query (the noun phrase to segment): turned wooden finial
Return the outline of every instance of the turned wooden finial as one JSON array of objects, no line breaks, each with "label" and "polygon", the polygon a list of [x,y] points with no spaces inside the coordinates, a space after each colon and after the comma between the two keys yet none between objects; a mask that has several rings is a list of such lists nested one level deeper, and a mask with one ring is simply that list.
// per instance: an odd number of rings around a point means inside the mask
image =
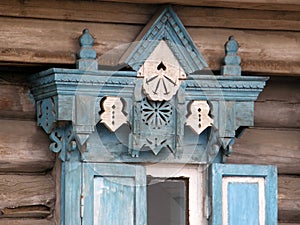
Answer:
[{"label": "turned wooden finial", "polygon": [[79,39],[79,43],[81,47],[77,55],[78,57],[77,64],[77,68],[81,70],[90,70],[88,71],[94,70],[98,70],[98,63],[96,59],[97,53],[96,55],[96,51],[92,48],[94,43],[94,39],[89,32],[89,30],[88,29],[84,29],[82,34]]},{"label": "turned wooden finial", "polygon": [[237,42],[234,38],[233,36],[230,36],[228,40],[225,44],[225,56],[224,61],[225,65],[221,67],[221,73],[222,75],[231,76],[240,76],[241,74],[241,65],[240,67],[241,60],[239,56],[237,54],[238,50],[238,46],[239,47]]}]

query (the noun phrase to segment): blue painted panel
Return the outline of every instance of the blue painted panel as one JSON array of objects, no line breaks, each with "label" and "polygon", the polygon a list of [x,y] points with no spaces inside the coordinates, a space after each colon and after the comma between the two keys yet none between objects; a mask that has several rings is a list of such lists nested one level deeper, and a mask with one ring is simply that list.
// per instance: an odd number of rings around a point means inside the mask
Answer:
[{"label": "blue painted panel", "polygon": [[259,225],[259,208],[258,183],[229,183],[228,186],[228,224],[231,225]]},{"label": "blue painted panel", "polygon": [[[241,178],[245,177],[258,178],[264,178],[264,189],[265,211],[265,225],[277,225],[277,170],[275,166],[249,165],[241,165],[223,164],[215,163],[210,166],[209,173],[210,180],[208,186],[209,184],[209,194],[211,197],[211,215],[209,221],[209,225],[222,225],[223,215],[223,193],[222,189],[223,179],[226,177],[234,177]],[[249,189],[249,193],[245,190],[239,190],[236,192],[244,192],[245,195],[251,195],[246,197],[244,196],[242,199],[238,197],[234,198],[232,197],[230,204],[234,204],[238,206],[242,205],[243,201],[248,201],[244,198],[252,198],[255,194],[253,189]],[[239,225],[242,223],[231,223],[235,225],[237,224]],[[250,223],[244,223],[248,225],[252,223]],[[238,189],[238,186],[233,188]]]},{"label": "blue painted panel", "polygon": [[94,163],[83,163],[83,183],[82,196],[83,200],[82,225],[146,225],[146,210],[147,206],[146,201],[146,174],[145,169],[141,166],[128,165],[124,164]]},{"label": "blue painted panel", "polygon": [[135,192],[135,182],[133,178],[125,178],[103,177],[96,177],[94,180],[94,225],[134,225],[134,218],[135,210],[134,206]]}]

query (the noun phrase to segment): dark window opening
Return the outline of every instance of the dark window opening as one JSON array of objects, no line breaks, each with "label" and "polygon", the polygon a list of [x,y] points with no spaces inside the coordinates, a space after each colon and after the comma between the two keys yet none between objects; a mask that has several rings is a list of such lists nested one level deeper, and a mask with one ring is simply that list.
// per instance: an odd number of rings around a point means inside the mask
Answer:
[{"label": "dark window opening", "polygon": [[189,225],[188,208],[188,178],[155,178],[148,175],[147,182],[147,225]]}]

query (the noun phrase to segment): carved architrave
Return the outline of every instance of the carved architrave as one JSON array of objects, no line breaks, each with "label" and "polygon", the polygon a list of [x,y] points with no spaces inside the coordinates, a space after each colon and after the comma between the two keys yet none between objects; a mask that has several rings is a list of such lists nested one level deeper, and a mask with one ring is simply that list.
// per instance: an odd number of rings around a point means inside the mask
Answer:
[{"label": "carved architrave", "polygon": [[103,112],[101,113],[100,117],[101,121],[110,131],[115,132],[122,125],[127,122],[127,118],[124,112],[125,105],[124,104],[120,97],[106,97],[102,103],[101,108]]},{"label": "carved architrave", "polygon": [[213,125],[213,120],[209,115],[210,108],[207,102],[205,101],[193,101],[190,105],[190,114],[187,118],[186,123],[186,125],[190,126],[193,130],[193,131],[199,135],[208,127]]},{"label": "carved architrave", "polygon": [[[207,64],[171,7],[167,7],[162,13],[154,18],[146,27],[137,40],[126,52],[122,57],[124,63],[131,67],[135,71],[121,71],[98,70],[96,53],[93,49],[94,39],[86,29],[80,39],[80,49],[78,53],[77,70],[55,68],[33,75],[31,79],[32,92],[36,101],[37,109],[38,123],[49,135],[53,142],[50,147],[53,152],[61,152],[61,158],[66,159],[72,149],[78,149],[82,155],[82,160],[104,160],[134,162],[151,162],[167,157],[168,162],[182,162],[188,158],[195,162],[210,162],[218,155],[221,149],[223,155],[228,155],[232,150],[232,145],[238,128],[253,125],[253,103],[263,88],[267,78],[261,77],[240,76],[240,59],[237,54],[238,46],[237,42],[231,37],[226,45],[226,57],[221,76],[213,76],[196,72],[208,66]],[[137,157],[141,151],[152,151],[156,157],[146,153],[139,159],[133,159],[124,152],[127,143],[120,144],[120,140],[111,139],[118,147],[113,151],[118,151],[112,159],[110,155],[103,157],[97,154],[111,154],[103,151],[88,137],[97,133],[94,127],[98,121],[99,102],[102,98],[100,120],[110,131],[114,132],[129,120],[131,130],[125,133],[128,137],[128,151],[131,156]],[[185,133],[185,125],[189,126],[200,137],[195,136],[195,147],[191,145],[189,138],[190,132]],[[212,106],[211,112],[207,102],[198,100],[208,100]],[[206,128],[211,126],[210,132],[203,132]],[[185,107],[189,101],[189,113]],[[235,107],[236,103],[243,107]],[[111,143],[103,143],[105,147]]]}]

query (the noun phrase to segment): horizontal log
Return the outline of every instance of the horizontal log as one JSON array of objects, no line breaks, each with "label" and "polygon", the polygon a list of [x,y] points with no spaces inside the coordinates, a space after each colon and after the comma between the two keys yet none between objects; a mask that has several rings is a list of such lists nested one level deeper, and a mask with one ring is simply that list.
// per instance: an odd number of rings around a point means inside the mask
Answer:
[{"label": "horizontal log", "polygon": [[[224,44],[226,41],[228,36],[233,35],[238,42],[240,47],[239,50],[239,54],[241,58],[241,64],[243,72],[256,72],[268,74],[281,74],[298,75],[300,72],[300,66],[299,62],[300,58],[300,52],[295,53],[295,49],[299,50],[300,33],[296,32],[287,32],[242,30],[222,29],[194,28],[189,28],[187,29],[198,48],[202,53],[212,70],[218,70],[222,64],[224,55]],[[294,50],[291,50],[293,45]],[[297,58],[298,62],[295,61]]]},{"label": "horizontal log", "polygon": [[[59,64],[71,64],[75,65],[75,56],[79,46],[77,40],[84,28],[89,28],[91,32],[96,39],[94,47],[100,57],[99,62],[110,65],[119,59],[120,55],[130,42],[134,41],[143,26],[138,25],[118,24],[75,22],[60,22],[48,20],[25,19],[15,18],[7,18],[3,17],[1,23],[2,29],[2,33],[0,37],[0,61],[15,63]],[[242,59],[242,68],[244,72],[255,72],[275,74],[279,73],[293,75],[300,75],[300,53],[299,48],[300,32],[261,31],[224,29],[194,28],[186,28],[199,49],[207,60],[209,65],[212,70],[219,70],[224,56],[224,44],[230,35],[234,35],[239,42],[240,46],[240,55]]]},{"label": "horizontal log", "polygon": [[35,119],[36,115],[35,110],[35,106],[33,102],[34,101],[30,99],[29,95],[29,91],[28,87],[20,85],[12,84],[0,84],[0,117],[1,119],[8,118],[13,119],[17,118],[24,119],[28,119],[32,120]]},{"label": "horizontal log", "polygon": [[300,223],[283,223],[279,222],[278,225],[300,225]]},{"label": "horizontal log", "polygon": [[[27,18],[39,18],[56,20],[73,21],[100,22],[136,24],[146,24],[151,18],[155,12],[159,7],[158,5],[142,4],[111,3],[105,2],[92,2],[58,1],[50,0],[42,3],[38,0],[34,0],[23,2],[16,0],[2,0],[0,4],[0,15],[5,16]],[[174,6],[174,9],[184,24],[186,26],[209,27],[235,28],[244,29],[284,30],[291,30],[300,31],[300,16],[298,12],[274,11],[236,9],[218,8],[196,7]]]},{"label": "horizontal log", "polygon": [[37,127],[36,122],[32,121],[3,120],[2,120],[0,120],[0,141],[0,172],[41,172],[49,170],[53,167],[55,159],[54,153],[50,152],[49,147],[50,142],[48,137],[40,127]]},{"label": "horizontal log", "polygon": [[9,218],[45,218],[51,214],[49,207],[45,206],[21,206],[23,207],[9,208],[4,208],[1,212],[0,218],[4,218],[2,217]]},{"label": "horizontal log", "polygon": [[39,18],[56,20],[73,21],[99,22],[114,23],[139,24],[146,24],[156,11],[158,7],[153,5],[117,3],[77,1],[58,1],[50,0],[41,3],[41,0],[32,0],[24,2],[21,2],[17,0],[2,0],[0,4],[0,16],[9,16],[25,18]]},{"label": "horizontal log", "polygon": [[50,209],[53,207],[55,199],[55,183],[50,175],[18,175],[6,174],[4,175],[0,175],[0,210],[3,211],[8,210],[14,208],[26,207],[22,209],[30,207],[40,207],[44,206]]},{"label": "horizontal log", "polygon": [[300,78],[298,77],[276,77],[272,76],[266,83],[266,85],[259,97],[257,101],[277,101],[293,103],[299,103],[300,101],[299,89],[300,85]]},{"label": "horizontal log", "polygon": [[138,0],[140,1],[135,0],[105,0],[111,2],[123,2],[132,3],[155,4],[169,4],[169,3],[182,5],[201,6],[225,7],[234,8],[258,9],[273,10],[281,10],[300,11],[300,4],[298,0],[246,0],[242,1],[238,0],[204,0],[202,1],[188,0]]},{"label": "horizontal log", "polygon": [[283,223],[279,222],[278,225],[300,225],[300,223]]},{"label": "horizontal log", "polygon": [[61,210],[61,186],[56,184],[60,184],[61,182],[62,166],[62,162],[57,156],[53,170],[52,169],[51,174],[53,178],[55,181],[56,185],[55,190],[56,188],[56,200],[54,208],[53,217],[54,224],[60,224]]},{"label": "horizontal log", "polygon": [[300,177],[298,176],[293,177],[291,176],[279,176],[278,179],[278,218],[280,222],[300,222]]},{"label": "horizontal log", "polygon": [[250,128],[252,129],[247,129],[241,138],[237,139],[236,143],[233,146],[233,152],[231,156],[227,158],[227,163],[248,164],[259,164],[276,165],[278,169],[279,174],[300,174],[300,153],[299,155],[300,147],[300,130],[296,129],[282,130]]},{"label": "horizontal log", "polygon": [[297,77],[274,77],[273,75],[267,83],[266,86],[255,103],[255,111],[254,115],[255,119],[255,127],[291,128],[300,128],[300,120],[298,115],[300,114],[300,94],[299,96],[300,79]]},{"label": "horizontal log", "polygon": [[43,219],[5,219],[0,218],[0,225],[53,225],[53,222],[51,220]]},{"label": "horizontal log", "polygon": [[300,16],[298,12],[276,11],[253,10],[237,9],[211,8],[197,7],[193,7],[175,6],[174,9],[185,26],[194,27],[206,27],[229,28],[243,29],[266,30],[275,30],[300,31]]},{"label": "horizontal log", "polygon": [[270,127],[279,128],[300,128],[300,117],[299,119],[300,111],[300,102],[298,103],[293,103],[277,101],[267,101],[265,102],[256,102],[255,104],[254,123],[256,127],[265,127],[272,128]]}]

